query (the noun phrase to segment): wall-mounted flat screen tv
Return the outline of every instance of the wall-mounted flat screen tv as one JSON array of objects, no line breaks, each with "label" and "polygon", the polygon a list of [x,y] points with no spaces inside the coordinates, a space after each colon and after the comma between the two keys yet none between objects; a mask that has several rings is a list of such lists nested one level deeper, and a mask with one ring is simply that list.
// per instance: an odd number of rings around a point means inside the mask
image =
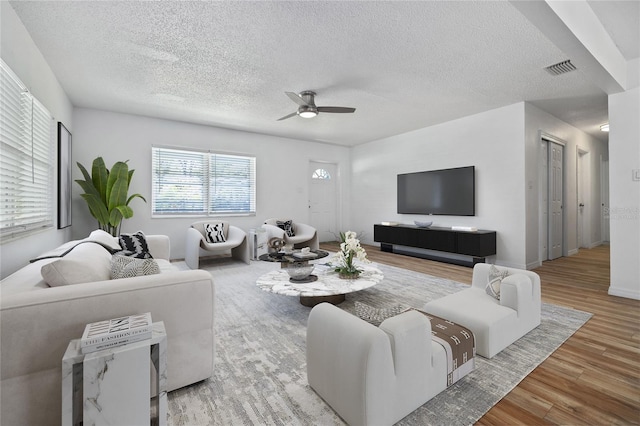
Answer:
[{"label": "wall-mounted flat screen tv", "polygon": [[475,216],[475,166],[401,174],[397,175],[397,212],[401,214],[447,215],[458,216]]}]

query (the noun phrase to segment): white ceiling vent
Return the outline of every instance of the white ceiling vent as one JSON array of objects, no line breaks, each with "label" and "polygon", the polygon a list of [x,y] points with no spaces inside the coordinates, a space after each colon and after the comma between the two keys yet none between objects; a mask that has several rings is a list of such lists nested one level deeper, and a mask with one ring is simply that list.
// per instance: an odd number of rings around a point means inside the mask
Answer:
[{"label": "white ceiling vent", "polygon": [[573,71],[577,69],[570,61],[571,60],[567,60],[562,62],[549,66],[544,69],[554,76],[558,75]]}]

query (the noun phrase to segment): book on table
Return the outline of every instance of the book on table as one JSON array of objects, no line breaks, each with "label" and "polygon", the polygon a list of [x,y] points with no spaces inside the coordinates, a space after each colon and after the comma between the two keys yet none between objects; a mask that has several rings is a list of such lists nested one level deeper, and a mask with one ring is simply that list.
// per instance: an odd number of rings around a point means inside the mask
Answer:
[{"label": "book on table", "polygon": [[304,253],[302,252],[294,252],[293,255],[293,257],[301,259],[309,259],[318,257],[318,255],[317,253],[309,252]]},{"label": "book on table", "polygon": [[150,312],[146,313],[116,318],[87,324],[80,342],[81,351],[84,354],[148,339],[152,338],[152,324]]}]

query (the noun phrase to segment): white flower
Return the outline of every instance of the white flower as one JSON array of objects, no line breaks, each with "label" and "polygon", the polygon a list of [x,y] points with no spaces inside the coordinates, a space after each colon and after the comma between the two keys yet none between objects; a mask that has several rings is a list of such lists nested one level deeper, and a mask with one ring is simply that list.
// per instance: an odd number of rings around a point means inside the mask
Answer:
[{"label": "white flower", "polygon": [[349,239],[345,241],[346,249],[349,251],[356,251],[360,248],[360,244],[359,240],[355,239]]},{"label": "white flower", "polygon": [[352,231],[348,231],[340,234],[343,239],[340,245],[340,251],[334,255],[332,260],[338,263],[337,271],[348,271],[350,272],[358,270],[354,263],[355,259],[363,263],[371,263],[367,258],[365,249],[361,247],[359,239],[357,239],[357,234]]}]

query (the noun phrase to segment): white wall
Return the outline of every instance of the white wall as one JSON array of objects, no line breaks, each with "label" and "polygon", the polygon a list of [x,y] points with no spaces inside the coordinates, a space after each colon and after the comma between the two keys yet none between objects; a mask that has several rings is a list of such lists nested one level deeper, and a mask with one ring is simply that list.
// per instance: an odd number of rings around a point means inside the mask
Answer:
[{"label": "white wall", "polygon": [[[257,211],[255,216],[241,216],[227,218],[231,223],[247,231],[251,228],[259,227],[265,219],[272,217],[289,218],[308,223],[308,166],[310,160],[333,162],[339,167],[341,193],[342,217],[338,217],[339,225],[347,226],[350,179],[350,149],[345,147],[270,136],[174,121],[88,109],[76,108],[74,112],[74,139],[73,158],[89,169],[94,158],[102,155],[109,168],[117,161],[129,160],[129,167],[135,170],[129,193],[140,193],[148,200],[147,204],[138,199],[131,202],[135,217],[123,221],[122,232],[134,232],[141,229],[148,234],[165,234],[170,236],[172,258],[183,258],[186,228],[198,218],[151,218],[151,145],[179,146],[255,155],[257,163]],[[97,227],[95,220],[91,217],[78,185],[74,183],[73,196],[74,238],[81,238]],[[82,176],[77,166],[73,171],[75,180]]]},{"label": "white wall", "polygon": [[640,87],[635,89],[609,96],[609,110],[610,134],[609,138],[610,172],[610,205],[611,279],[609,294],[617,296],[640,299],[640,181],[633,181],[632,176],[633,170],[640,170]]},{"label": "white wall", "polygon": [[395,221],[412,224],[414,220],[425,220],[426,216],[397,214],[396,203],[396,175],[402,173],[473,165],[476,169],[476,216],[470,217],[452,216],[433,216],[434,225],[441,226],[462,225],[497,231],[497,255],[489,260],[501,265],[525,268],[525,198],[523,189],[525,185],[523,136],[524,132],[524,102],[358,146],[352,151],[352,230],[365,232],[363,242],[373,243],[373,225],[382,221]]},{"label": "white wall", "polygon": [[602,243],[601,222],[600,158],[608,159],[607,144],[600,141],[530,104],[525,103],[526,196],[526,258],[529,269],[539,266],[544,259],[540,259],[540,201],[540,167],[541,155],[540,130],[566,142],[564,153],[565,164],[564,169],[565,179],[564,192],[565,200],[564,204],[565,220],[564,226],[565,236],[565,254],[575,254],[578,250],[577,220],[578,210],[577,190],[576,181],[578,148],[589,152],[590,202],[586,207],[590,221],[590,234],[586,237],[591,247]]},{"label": "white wall", "polygon": [[[57,121],[63,122],[66,128],[73,134],[72,111],[72,105],[49,66],[12,8],[7,1],[0,1],[0,55],[7,64],[18,76],[36,98],[47,108]],[[57,224],[54,220],[54,228],[11,242],[3,242],[0,246],[0,277],[3,278],[20,268],[31,258],[68,240],[72,229],[57,230]],[[55,192],[51,194],[53,205],[57,207],[57,196]],[[57,178],[57,169],[53,175]],[[57,180],[53,184],[57,189]]]}]

